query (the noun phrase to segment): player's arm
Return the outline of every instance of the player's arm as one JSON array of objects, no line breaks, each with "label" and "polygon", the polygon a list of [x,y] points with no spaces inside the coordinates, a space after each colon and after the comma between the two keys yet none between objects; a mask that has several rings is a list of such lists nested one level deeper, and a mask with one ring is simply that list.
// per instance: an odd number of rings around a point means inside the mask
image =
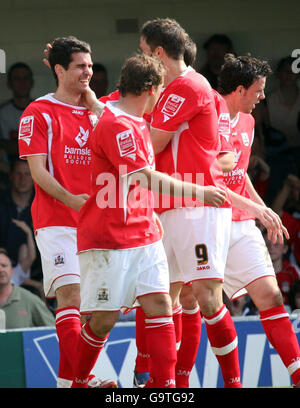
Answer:
[{"label": "player's arm", "polygon": [[155,155],[163,151],[169,142],[172,138],[174,134],[174,132],[170,132],[159,130],[154,128],[150,128],[150,131],[152,143]]},{"label": "player's arm", "polygon": [[72,194],[63,187],[49,172],[46,167],[46,163],[47,155],[33,155],[31,156],[27,156],[27,160],[31,171],[31,175],[35,183],[39,185],[43,190],[51,196],[77,211],[81,210],[80,209],[89,197],[87,194],[83,194],[77,195]]},{"label": "player's arm", "polygon": [[286,228],[284,227],[280,218],[272,209],[265,206],[257,203],[247,198],[235,193],[228,188],[227,191],[232,201],[232,205],[237,208],[245,210],[252,216],[260,220],[260,222],[264,225],[268,232],[268,239],[272,239],[275,244],[278,237],[280,243],[283,243],[283,233],[288,240],[289,238],[289,234]]},{"label": "player's arm", "polygon": [[147,167],[141,170],[131,174],[131,180],[134,182],[138,182],[140,186],[149,190],[162,194],[167,191],[170,196],[188,197],[192,197],[213,206],[218,207],[223,204],[226,198],[226,192],[219,188],[212,186],[202,186],[178,180],[165,174],[151,169]]},{"label": "player's arm", "polygon": [[233,170],[235,163],[235,153],[233,152],[221,152],[218,157],[218,162],[221,169],[224,173],[227,172],[229,172]]},{"label": "player's arm", "polygon": [[258,204],[265,206],[265,203],[256,191],[254,187],[248,174],[246,172],[246,188],[248,193],[249,193],[251,200]]}]

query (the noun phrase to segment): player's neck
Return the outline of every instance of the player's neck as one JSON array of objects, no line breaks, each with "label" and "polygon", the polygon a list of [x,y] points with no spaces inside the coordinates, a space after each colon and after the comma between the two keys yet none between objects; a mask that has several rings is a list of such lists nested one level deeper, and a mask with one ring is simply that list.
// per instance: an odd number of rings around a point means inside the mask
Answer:
[{"label": "player's neck", "polygon": [[146,101],[143,100],[146,99],[141,97],[143,96],[137,96],[129,94],[128,94],[124,97],[121,96],[115,105],[115,107],[132,116],[141,117],[143,117],[145,110],[146,105]]},{"label": "player's neck", "polygon": [[58,88],[56,92],[54,93],[53,97],[59,101],[64,103],[67,104],[75,106],[82,106],[81,103],[81,94],[77,92],[76,93],[68,92],[61,88]]},{"label": "player's neck", "polygon": [[239,111],[239,108],[235,98],[232,94],[228,94],[230,95],[223,95],[223,98],[225,99],[229,112],[231,121],[232,120],[237,116],[237,115]]},{"label": "player's neck", "polygon": [[164,86],[168,85],[175,79],[184,72],[187,68],[187,67],[183,59],[175,60],[171,58],[169,58],[165,61],[163,61],[165,65],[166,69],[166,74],[164,80]]}]

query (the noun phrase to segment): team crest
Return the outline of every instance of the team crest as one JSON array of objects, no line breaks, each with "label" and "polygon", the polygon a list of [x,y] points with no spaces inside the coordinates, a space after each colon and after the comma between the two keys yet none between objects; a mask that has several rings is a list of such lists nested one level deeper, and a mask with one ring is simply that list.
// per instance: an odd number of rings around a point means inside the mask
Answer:
[{"label": "team crest", "polygon": [[244,132],[243,132],[241,134],[243,142],[245,146],[249,146],[249,138],[248,133]]},{"label": "team crest", "polygon": [[65,257],[64,253],[59,253],[54,256],[54,265],[57,267],[63,266],[65,263]]},{"label": "team crest", "polygon": [[97,296],[97,300],[101,302],[105,302],[109,300],[109,289],[107,288],[99,288]]},{"label": "team crest", "polygon": [[136,144],[135,139],[133,135],[132,130],[127,130],[125,131],[120,133],[116,135],[117,141],[118,146],[120,154],[121,157],[128,156],[132,158],[134,160],[136,160]]},{"label": "team crest", "polygon": [[162,109],[162,113],[164,114],[164,122],[170,118],[170,117],[174,117],[178,112],[185,100],[186,99],[182,97],[175,94],[170,94],[172,95],[169,95]]},{"label": "team crest", "polygon": [[31,139],[33,132],[34,116],[26,116],[21,119],[19,130],[19,139],[25,141],[29,147],[31,140]]}]

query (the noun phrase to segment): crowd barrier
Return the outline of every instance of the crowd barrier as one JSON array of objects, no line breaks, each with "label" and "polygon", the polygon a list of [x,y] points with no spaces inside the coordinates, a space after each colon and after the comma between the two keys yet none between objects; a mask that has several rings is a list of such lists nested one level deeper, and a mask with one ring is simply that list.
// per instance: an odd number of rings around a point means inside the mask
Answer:
[{"label": "crowd barrier", "polygon": [[[10,330],[0,333],[0,388],[55,388],[58,369],[58,360],[59,356],[57,335],[54,328],[34,328],[36,329]],[[269,342],[257,317],[242,317],[234,319],[238,336],[239,352],[242,382],[244,387],[248,388],[267,387],[286,387],[291,386],[290,378],[280,358]],[[100,378],[117,380],[120,388],[132,388],[133,376],[136,355],[135,332],[135,322],[123,322],[116,325],[98,359],[94,368],[94,373]],[[190,377],[190,388],[220,388],[224,386],[217,361],[211,350],[207,337],[205,325],[202,322],[202,334],[196,362]],[[291,315],[291,320],[299,342],[300,340],[300,315]]]}]

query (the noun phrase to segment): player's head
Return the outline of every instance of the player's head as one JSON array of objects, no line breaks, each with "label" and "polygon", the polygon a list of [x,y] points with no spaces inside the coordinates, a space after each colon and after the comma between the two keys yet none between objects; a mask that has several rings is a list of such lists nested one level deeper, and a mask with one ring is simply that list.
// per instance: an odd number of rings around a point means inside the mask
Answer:
[{"label": "player's head", "polygon": [[[149,104],[153,105],[150,111],[151,112],[160,94],[163,83],[163,79],[165,74],[165,70],[164,66],[160,60],[154,57],[145,54],[139,55],[138,54],[127,59],[122,68],[117,87],[119,90],[122,97],[124,97],[128,94],[139,96],[145,92],[149,92],[150,98]],[[151,107],[147,107],[148,112]]]},{"label": "player's head", "polygon": [[17,62],[10,67],[7,74],[7,84],[8,86],[16,97],[30,97],[30,92],[32,88],[34,83],[33,78],[33,74],[31,68],[25,63],[21,62]]},{"label": "player's head", "polygon": [[99,63],[94,63],[93,66],[93,75],[90,82],[90,87],[95,93],[97,97],[98,98],[99,98],[107,94],[108,82],[108,76],[106,67],[103,64]]},{"label": "player's head", "polygon": [[51,44],[52,47],[49,52],[49,62],[58,86],[65,82],[65,86],[69,86],[78,88],[78,91],[83,91],[88,85],[93,72],[92,71],[91,49],[88,43],[79,40],[72,36],[57,38]]},{"label": "player's head", "polygon": [[140,47],[143,52],[150,55],[161,57],[161,51],[164,51],[168,57],[176,60],[183,59],[186,48],[186,44],[188,36],[184,29],[180,25],[180,24],[173,19],[167,18],[162,19],[158,18],[147,22],[142,26],[140,36]]},{"label": "player's head", "polygon": [[272,73],[269,63],[247,55],[237,57],[232,54],[226,54],[224,64],[222,67],[219,77],[219,91],[223,96],[231,95],[235,96],[239,111],[246,113],[250,113],[255,107],[255,105],[265,98],[264,91],[267,76]]}]

